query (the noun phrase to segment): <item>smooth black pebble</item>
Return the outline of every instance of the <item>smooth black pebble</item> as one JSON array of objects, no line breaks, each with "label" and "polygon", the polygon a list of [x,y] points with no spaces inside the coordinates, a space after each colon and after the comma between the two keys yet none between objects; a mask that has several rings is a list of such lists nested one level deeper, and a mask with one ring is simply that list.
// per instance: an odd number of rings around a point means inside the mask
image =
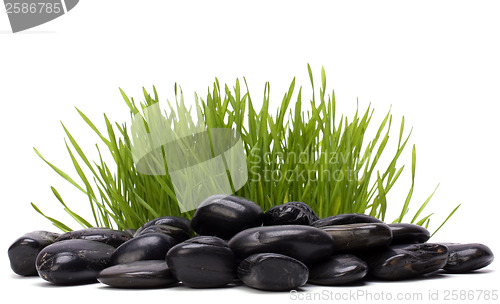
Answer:
[{"label": "smooth black pebble", "polygon": [[369,248],[389,245],[392,239],[392,232],[388,225],[383,223],[360,223],[356,224],[350,224],[329,226],[321,227],[320,229],[328,233],[333,239],[334,247],[336,252],[345,251],[350,251],[363,250]]},{"label": "smooth black pebble", "polygon": [[209,197],[199,205],[192,218],[191,225],[194,231],[201,235],[216,236],[223,239],[229,239],[237,233],[248,228],[260,226],[263,220],[263,212],[261,208],[253,202],[237,196],[219,195],[215,195]]},{"label": "smooth black pebble", "polygon": [[369,274],[375,278],[387,280],[400,280],[413,278],[442,269],[446,265],[448,258],[448,247],[439,244],[425,243],[420,244],[398,245],[393,246],[373,252],[368,252],[360,258],[367,262],[369,269]]},{"label": "smooth black pebble", "polygon": [[198,236],[190,239],[173,247],[167,254],[166,260],[175,277],[185,285],[194,288],[207,288],[222,287],[233,281],[236,275],[235,270],[236,266],[235,257],[225,241],[217,237],[209,236]]},{"label": "smooth black pebble", "polygon": [[87,229],[77,230],[61,234],[56,240],[56,242],[72,239],[81,239],[95,241],[104,243],[112,246],[116,248],[125,242],[131,239],[130,234],[124,231],[115,230],[107,228],[89,228]]},{"label": "smooth black pebble", "polygon": [[162,217],[159,217],[147,222],[141,226],[141,227],[136,230],[134,236],[136,236],[142,232],[145,229],[151,226],[164,225],[171,226],[179,228],[183,230],[190,236],[193,234],[191,227],[191,222],[187,219],[182,217],[172,216],[166,216]]},{"label": "smooth black pebble", "polygon": [[169,286],[179,281],[173,276],[171,271],[164,260],[147,260],[145,261],[138,261],[127,264],[122,264],[113,266],[106,268],[100,272],[97,278],[98,281],[109,286],[119,288],[156,288]]},{"label": "smooth black pebble", "polygon": [[35,264],[37,256],[41,250],[55,241],[59,234],[46,231],[33,231],[25,234],[12,243],[8,250],[8,254],[12,270],[18,275],[27,276],[34,276],[38,275]]},{"label": "smooth black pebble", "polygon": [[309,225],[313,222],[319,219],[319,218],[309,205],[301,202],[290,202],[275,206],[267,210],[264,215],[264,219],[263,223],[265,226],[274,225]]},{"label": "smooth black pebble", "polygon": [[315,221],[311,225],[315,227],[320,227],[338,225],[354,224],[363,223],[383,223],[383,221],[371,216],[365,214],[353,213],[347,213],[345,214],[340,214],[320,219]]},{"label": "smooth black pebble", "polygon": [[36,265],[38,273],[42,278],[52,283],[59,285],[70,285],[90,283],[94,283],[99,272],[109,265],[110,258],[115,249],[114,247],[103,243],[88,240],[76,239],[72,239],[54,243],[44,248],[38,255],[36,261]]},{"label": "smooth black pebble", "polygon": [[296,289],[306,283],[308,278],[309,272],[307,266],[295,259],[281,254],[271,253],[259,253],[250,256],[245,259],[238,265],[237,272],[238,278],[246,285],[256,289],[274,291],[286,291]]},{"label": "smooth black pebble", "polygon": [[243,231],[235,235],[229,242],[229,246],[233,251],[237,257],[243,259],[255,253],[277,253],[289,256],[299,260],[306,264],[317,262],[331,255],[334,249],[334,243],[331,236],[323,230],[314,227],[301,225],[278,225],[276,226],[266,226],[251,228]]},{"label": "smooth black pebble", "polygon": [[425,228],[421,226],[413,224],[407,223],[393,223],[388,225],[392,232],[393,237],[392,240],[391,245],[404,244],[423,243],[429,240],[430,236],[429,231]]},{"label": "smooth black pebble", "polygon": [[153,225],[143,229],[138,235],[137,233],[136,237],[138,236],[147,234],[152,233],[162,233],[170,236],[175,239],[178,243],[182,242],[190,238],[190,235],[184,230],[180,228],[172,226],[164,225]]},{"label": "smooth black pebble", "polygon": [[308,282],[319,285],[335,286],[352,283],[360,280],[364,278],[368,271],[368,267],[366,263],[357,257],[351,254],[341,254],[332,256],[322,262],[317,263],[309,267],[309,277]]},{"label": "smooth black pebble", "polygon": [[149,233],[135,237],[119,246],[111,257],[111,261],[112,265],[125,264],[141,260],[160,260],[165,259],[166,254],[170,248],[177,244],[176,240],[170,236],[160,233]]},{"label": "smooth black pebble", "polygon": [[475,243],[470,243],[468,244],[443,244],[448,248],[449,254],[448,262],[446,264],[443,269],[451,273],[466,273],[488,266],[494,260],[494,256],[490,248],[483,244]]}]

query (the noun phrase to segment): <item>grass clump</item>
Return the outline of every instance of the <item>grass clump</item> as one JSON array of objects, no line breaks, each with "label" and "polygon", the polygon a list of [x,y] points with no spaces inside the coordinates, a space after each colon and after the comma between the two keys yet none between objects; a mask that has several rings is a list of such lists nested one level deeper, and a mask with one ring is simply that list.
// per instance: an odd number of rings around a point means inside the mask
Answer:
[{"label": "grass clump", "polygon": [[[236,194],[256,202],[264,210],[276,205],[292,201],[301,201],[308,204],[321,217],[344,213],[366,213],[384,220],[389,204],[386,198],[400,176],[405,166],[398,166],[398,161],[408,142],[411,132],[405,132],[404,116],[399,125],[398,145],[389,164],[383,167],[379,162],[382,155],[389,153],[386,148],[393,120],[390,110],[377,128],[374,138],[365,138],[374,111],[370,106],[362,112],[358,109],[351,119],[342,116],[337,120],[335,93],[326,94],[326,74],[322,68],[319,95],[316,95],[312,72],[308,65],[308,70],[313,93],[309,102],[311,111],[303,111],[302,88],[296,90],[294,78],[274,114],[270,113],[269,82],[265,86],[261,109],[255,109],[245,80],[243,88],[238,78],[232,90],[226,85],[222,88],[217,79],[205,99],[195,96],[196,105],[195,112],[186,108],[181,90],[175,85],[175,104],[168,103],[170,111],[164,111],[162,121],[172,131],[226,128],[235,130],[240,134],[247,163],[248,180]],[[77,181],[48,161],[35,149],[36,153],[61,176],[88,197],[95,224],[91,224],[69,208],[53,186],[52,191],[67,213],[84,227],[98,226],[121,229],[136,228],[145,222],[159,216],[172,215],[191,218],[193,211],[181,212],[175,193],[175,187],[165,165],[166,174],[159,175],[140,174],[134,161],[133,148],[135,135],[125,123],[111,123],[105,114],[106,131],[101,133],[82,111],[76,110],[90,128],[100,139],[113,158],[114,163],[106,163],[103,159],[100,148],[96,145],[99,161],[90,161],[71,133],[63,126],[68,139],[65,146],[81,181]],[[144,110],[160,101],[154,86],[152,96],[144,89],[144,101],[137,106],[134,100],[120,90],[133,118],[140,117],[147,129],[150,122]],[[402,222],[410,209],[410,203],[414,188],[416,153],[413,145],[411,168],[411,185],[400,214],[393,222]],[[427,227],[433,213],[422,215],[434,191],[414,214],[410,222]],[[61,222],[45,215],[32,203],[35,209],[63,231],[72,230]],[[443,223],[457,210],[458,205]],[[83,168],[91,173],[86,175]]]}]

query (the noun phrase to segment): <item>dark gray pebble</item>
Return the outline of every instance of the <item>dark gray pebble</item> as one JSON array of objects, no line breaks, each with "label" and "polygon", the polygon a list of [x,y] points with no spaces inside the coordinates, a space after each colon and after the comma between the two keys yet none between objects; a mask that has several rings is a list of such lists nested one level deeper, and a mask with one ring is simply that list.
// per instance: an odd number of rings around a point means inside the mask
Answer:
[{"label": "dark gray pebble", "polygon": [[260,226],[263,220],[263,213],[261,208],[253,202],[243,198],[235,196],[221,195],[215,195],[208,198],[200,204],[193,216],[191,223],[192,229],[200,235],[216,236],[223,239],[229,239],[237,233],[248,228]]},{"label": "dark gray pebble", "polygon": [[314,227],[301,225],[278,225],[276,226],[266,226],[251,228],[243,231],[234,236],[229,242],[229,246],[233,251],[237,257],[243,259],[255,253],[277,253],[289,256],[299,260],[306,264],[317,262],[331,255],[334,249],[334,243],[331,236],[323,230]]},{"label": "dark gray pebble", "polygon": [[364,278],[368,271],[368,267],[366,263],[357,257],[351,254],[341,254],[332,256],[322,262],[317,263],[309,267],[309,277],[308,282],[319,285],[335,286],[352,283],[360,280]]},{"label": "dark gray pebble", "polygon": [[158,260],[165,259],[166,254],[170,248],[177,244],[174,238],[165,234],[159,233],[150,233],[138,236],[124,243],[117,248],[111,258],[112,265],[125,264],[141,260]]},{"label": "dark gray pebble", "polygon": [[393,223],[388,225],[391,229],[393,237],[392,240],[391,245],[404,244],[423,243],[429,240],[430,236],[429,231],[425,228],[421,226],[413,224],[407,223]]},{"label": "dark gray pebble", "polygon": [[226,242],[219,238],[211,236],[198,236],[190,239],[173,247],[168,251],[166,259],[168,265],[177,279],[184,285],[194,288],[207,288],[222,287],[233,281],[236,275],[235,271],[236,265],[234,254],[228,247]]},{"label": "dark gray pebble", "polygon": [[246,285],[250,287],[262,290],[277,291],[286,291],[296,289],[306,283],[308,278],[308,267],[301,262],[293,258],[281,254],[271,253],[259,253],[250,256],[243,260],[239,265],[237,269],[238,278]]},{"label": "dark gray pebble", "polygon": [[122,264],[109,267],[101,271],[97,277],[98,281],[109,286],[119,288],[156,288],[169,286],[179,281],[174,278],[171,271],[164,260],[147,260],[145,261],[138,261],[127,264]]},{"label": "dark gray pebble", "polygon": [[351,224],[328,226],[321,227],[320,229],[328,233],[333,239],[334,247],[336,252],[345,251],[350,251],[363,250],[374,247],[389,245],[392,239],[392,232],[388,225],[383,223],[359,223],[355,224]]},{"label": "dark gray pebble", "polygon": [[72,239],[82,239],[100,242],[110,245],[116,248],[125,242],[131,239],[130,234],[126,232],[107,228],[87,228],[89,229],[76,230],[61,234],[56,240],[56,242]]},{"label": "dark gray pebble", "polygon": [[141,234],[142,230],[143,230],[151,226],[162,225],[172,226],[175,227],[179,228],[183,230],[190,236],[192,235],[191,222],[187,219],[182,217],[172,216],[166,216],[162,217],[159,217],[147,222],[135,231],[135,235]]},{"label": "dark gray pebble", "polygon": [[35,264],[36,258],[40,251],[47,246],[53,243],[59,234],[46,231],[33,231],[25,234],[12,243],[8,250],[8,254],[12,270],[18,275],[27,276],[34,276],[38,275]]},{"label": "dark gray pebble", "polygon": [[354,224],[361,223],[383,223],[383,221],[371,216],[365,214],[353,213],[348,213],[344,214],[340,214],[320,219],[310,224],[315,227],[320,227],[338,225]]},{"label": "dark gray pebble", "polygon": [[264,219],[263,223],[265,226],[274,225],[309,225],[313,222],[319,219],[319,218],[309,205],[301,202],[290,202],[275,206],[267,210],[264,215]]},{"label": "dark gray pebble", "polygon": [[447,264],[442,268],[451,273],[467,273],[488,266],[494,260],[494,256],[490,248],[483,244],[475,243],[468,244],[443,244],[448,248],[449,254],[449,258]]},{"label": "dark gray pebble", "polygon": [[420,244],[398,245],[372,252],[368,251],[361,258],[368,263],[369,270],[369,274],[376,278],[387,280],[399,280],[413,278],[442,269],[446,265],[448,258],[448,251],[447,247],[439,244],[427,243]]},{"label": "dark gray pebble", "polygon": [[54,243],[44,248],[37,257],[36,262],[37,271],[42,278],[52,283],[59,285],[70,285],[90,283],[96,282],[96,277],[101,270],[109,266],[110,257],[116,248],[103,243],[88,240],[76,239],[72,239]]},{"label": "dark gray pebble", "polygon": [[136,237],[142,235],[152,233],[162,233],[170,236],[176,240],[179,243],[189,239],[190,235],[187,233],[182,229],[173,226],[163,225],[153,225],[143,229],[138,235],[137,233]]}]

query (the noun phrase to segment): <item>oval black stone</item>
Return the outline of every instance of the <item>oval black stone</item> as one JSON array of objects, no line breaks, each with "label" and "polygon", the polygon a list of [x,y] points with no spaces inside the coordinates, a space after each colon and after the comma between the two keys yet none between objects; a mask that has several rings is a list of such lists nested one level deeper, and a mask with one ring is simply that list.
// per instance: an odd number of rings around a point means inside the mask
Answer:
[{"label": "oval black stone", "polygon": [[139,234],[145,229],[151,226],[162,225],[172,226],[175,227],[179,228],[183,230],[190,236],[192,235],[191,222],[187,219],[182,217],[172,216],[166,216],[162,217],[159,217],[147,222],[137,229],[135,233],[135,236]]},{"label": "oval black stone", "polygon": [[317,262],[331,255],[334,248],[333,240],[329,234],[322,230],[314,227],[301,225],[280,225],[276,226],[267,226],[251,228],[243,231],[234,236],[229,242],[229,247],[232,249],[236,256],[242,259],[256,253],[278,253],[292,257],[306,264]]},{"label": "oval black stone", "polygon": [[177,227],[165,225],[153,225],[143,229],[138,235],[137,233],[136,237],[142,235],[152,233],[162,233],[170,236],[173,238],[179,243],[189,239],[190,235],[184,231],[184,230]]},{"label": "oval black stone", "polygon": [[34,276],[38,275],[35,264],[37,256],[41,250],[55,241],[59,234],[46,231],[33,231],[25,234],[12,243],[8,250],[8,254],[12,270],[18,275],[27,276]]},{"label": "oval black stone", "polygon": [[289,202],[287,203],[275,206],[267,210],[264,215],[264,219],[263,223],[265,226],[274,225],[309,225],[320,218],[314,212],[311,207],[304,203],[300,202]]},{"label": "oval black stone", "polygon": [[392,232],[393,237],[392,240],[391,245],[404,244],[424,243],[429,240],[430,236],[429,231],[425,228],[421,226],[413,224],[407,223],[393,223],[388,225]]},{"label": "oval black stone", "polygon": [[234,254],[228,247],[226,242],[219,238],[211,236],[199,236],[188,240],[173,247],[168,251],[166,260],[174,275],[184,285],[194,288],[207,288],[222,287],[233,281],[235,277],[235,270],[236,266]]},{"label": "oval black stone", "polygon": [[223,239],[229,239],[237,233],[245,229],[262,225],[263,213],[261,208],[253,202],[240,197],[223,195],[215,195],[208,198],[200,204],[192,218],[191,225],[194,231],[201,235],[217,236]]},{"label": "oval black stone", "polygon": [[308,282],[319,285],[335,286],[352,283],[360,280],[364,278],[368,271],[368,267],[366,263],[352,254],[341,254],[329,257],[327,260],[317,263],[309,267],[309,277]]},{"label": "oval black stone", "polygon": [[150,233],[148,234],[140,235],[124,243],[117,248],[111,258],[111,265],[126,264],[141,260],[158,260],[165,259],[166,254],[170,248],[177,244],[175,239],[165,234],[157,233]]},{"label": "oval black stone", "polygon": [[338,225],[354,224],[361,223],[383,223],[383,221],[371,216],[365,214],[353,213],[348,213],[344,214],[340,214],[320,219],[310,224],[315,227],[320,227]]},{"label": "oval black stone", "polygon": [[471,243],[469,244],[443,244],[448,248],[449,254],[448,262],[446,264],[443,269],[451,273],[467,273],[487,266],[494,260],[494,256],[490,248],[483,244],[475,243]]},{"label": "oval black stone", "polygon": [[272,291],[285,291],[295,289],[305,284],[308,278],[308,267],[301,262],[293,258],[281,254],[271,253],[259,253],[250,256],[245,259],[238,265],[237,272],[238,278],[246,285],[253,288]]},{"label": "oval black stone", "polygon": [[127,232],[105,228],[88,228],[90,229],[85,229],[67,232],[60,235],[56,240],[56,242],[72,239],[81,239],[95,241],[104,243],[112,246],[116,248],[125,242],[131,239],[131,236]]},{"label": "oval black stone", "polygon": [[76,239],[72,239],[54,243],[44,248],[37,257],[36,262],[37,271],[42,278],[52,283],[59,285],[69,285],[91,283],[96,282],[96,277],[101,270],[109,266],[110,257],[116,248],[103,243],[88,240]]},{"label": "oval black stone", "polygon": [[392,239],[392,232],[388,225],[383,223],[360,223],[356,224],[337,225],[321,227],[320,229],[328,233],[333,239],[335,251],[348,251],[363,250],[368,248],[389,245]]},{"label": "oval black stone", "polygon": [[119,288],[156,288],[168,286],[178,282],[176,278],[172,275],[171,271],[164,260],[146,260],[144,261],[138,261],[127,264],[122,264],[109,267],[101,271],[97,277],[98,281],[109,286]]},{"label": "oval black stone", "polygon": [[448,258],[448,251],[447,247],[439,244],[426,243],[420,244],[398,245],[393,246],[373,252],[369,252],[361,257],[367,262],[369,269],[369,274],[376,278],[388,280],[399,280],[413,278],[418,276],[436,271],[442,268],[446,265]]}]

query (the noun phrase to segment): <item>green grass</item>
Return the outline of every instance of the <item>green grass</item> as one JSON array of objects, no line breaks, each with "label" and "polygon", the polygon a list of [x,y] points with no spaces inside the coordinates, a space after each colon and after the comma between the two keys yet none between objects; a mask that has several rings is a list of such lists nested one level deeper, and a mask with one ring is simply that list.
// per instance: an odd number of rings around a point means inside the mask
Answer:
[{"label": "green grass", "polygon": [[[401,175],[405,166],[399,166],[398,161],[408,142],[411,132],[405,131],[404,117],[400,121],[397,149],[391,152],[386,149],[393,120],[390,110],[376,129],[374,137],[365,139],[374,111],[370,106],[363,111],[356,110],[355,116],[349,119],[336,113],[335,93],[326,94],[326,74],[322,68],[318,96],[311,68],[307,66],[313,92],[309,101],[310,111],[303,111],[302,88],[296,89],[294,79],[274,114],[270,114],[269,82],[265,86],[261,109],[255,108],[246,84],[237,80],[231,90],[227,85],[222,88],[217,79],[205,99],[196,97],[196,106],[195,110],[186,108],[181,90],[175,85],[175,104],[168,103],[170,111],[164,113],[163,120],[175,133],[203,128],[232,128],[240,133],[248,166],[248,182],[235,193],[256,202],[265,210],[273,206],[291,201],[301,201],[307,203],[321,217],[344,213],[366,213],[386,221],[385,216],[390,204],[386,198]],[[131,131],[125,123],[111,123],[104,114],[106,129],[102,132],[77,108],[81,117],[100,140],[114,160],[107,164],[103,159],[100,148],[96,145],[99,157],[98,161],[91,161],[63,124],[67,137],[66,148],[78,175],[77,181],[48,161],[35,149],[36,153],[61,176],[88,197],[93,216],[93,224],[79,216],[66,205],[56,189],[52,187],[52,191],[65,210],[83,227],[100,226],[120,229],[137,228],[145,222],[159,216],[173,215],[191,218],[193,211],[181,213],[175,194],[173,183],[169,175],[147,175],[139,173],[134,163]],[[121,94],[133,117],[142,117],[147,130],[151,122],[144,113],[144,109],[160,101],[154,86],[152,96],[144,89],[144,100],[138,105],[121,90]],[[400,214],[393,222],[402,222],[409,212],[414,186],[416,158],[415,146],[412,147],[411,186]],[[422,214],[434,192],[418,208],[409,222],[428,227],[432,214]],[[68,226],[44,214],[32,203],[36,210],[63,231],[71,230]],[[385,167],[379,162],[381,155],[390,154],[391,161]],[[438,229],[452,216],[457,206]]]}]

